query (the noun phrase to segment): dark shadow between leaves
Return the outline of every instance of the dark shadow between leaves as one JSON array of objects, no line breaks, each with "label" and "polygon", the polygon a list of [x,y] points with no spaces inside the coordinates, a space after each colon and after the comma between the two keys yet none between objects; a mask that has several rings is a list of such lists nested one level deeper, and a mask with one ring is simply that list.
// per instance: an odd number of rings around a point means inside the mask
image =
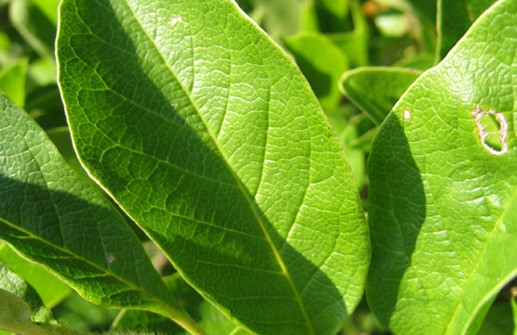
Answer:
[{"label": "dark shadow between leaves", "polygon": [[369,222],[372,245],[372,256],[367,287],[367,297],[372,309],[383,324],[389,326],[389,321],[396,308],[400,284],[407,269],[411,264],[411,259],[420,230],[426,215],[426,203],[424,189],[420,172],[413,158],[404,130],[397,117],[393,113],[388,116],[376,138],[368,166],[370,180],[369,207]]}]

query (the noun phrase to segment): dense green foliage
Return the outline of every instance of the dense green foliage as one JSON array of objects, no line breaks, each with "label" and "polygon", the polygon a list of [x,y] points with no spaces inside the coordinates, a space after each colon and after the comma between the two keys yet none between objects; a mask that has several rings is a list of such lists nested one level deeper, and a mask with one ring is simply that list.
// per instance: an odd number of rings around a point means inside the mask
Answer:
[{"label": "dense green foliage", "polygon": [[0,0],[0,120],[0,333],[50,334],[114,330],[119,333],[139,331],[169,334],[513,334],[517,329],[516,289],[517,263],[517,130],[517,3],[513,0],[410,1],[308,0],[156,0],[29,0]]}]

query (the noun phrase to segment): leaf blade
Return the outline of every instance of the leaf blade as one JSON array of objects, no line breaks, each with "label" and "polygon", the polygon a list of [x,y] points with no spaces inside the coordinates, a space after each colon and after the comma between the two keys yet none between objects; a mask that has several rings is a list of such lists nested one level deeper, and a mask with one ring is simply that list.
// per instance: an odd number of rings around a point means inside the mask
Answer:
[{"label": "leaf blade", "polygon": [[[517,177],[510,167],[515,164],[515,133],[503,125],[515,119],[515,68],[511,65],[517,50],[512,31],[517,11],[516,4],[505,0],[499,2],[485,13],[440,65],[422,75],[400,100],[379,131],[369,163],[371,175],[370,224],[374,248],[367,292],[371,305],[382,322],[398,333],[410,333],[416,329],[425,334],[451,334],[467,332],[476,315],[501,287],[517,274],[517,265],[514,257],[500,257],[506,254],[515,254],[515,222]],[[507,150],[492,148],[485,142],[479,118],[495,114],[500,121],[499,139],[508,144]],[[473,71],[469,66],[478,61],[481,65]]]},{"label": "leaf blade", "polygon": [[4,96],[0,94],[0,109],[3,115],[0,125],[2,132],[0,139],[0,157],[2,161],[0,173],[0,237],[26,257],[49,269],[89,300],[99,304],[122,307],[151,309],[173,318],[177,312],[181,318],[181,310],[163,289],[164,284],[153,268],[139,241],[110,203],[90,184],[77,175],[65,162],[43,131],[26,113],[18,108]]},{"label": "leaf blade", "polygon": [[[180,3],[127,1],[114,4],[98,2],[98,8],[83,8],[80,1],[69,1],[62,7],[63,27],[70,25],[85,35],[62,30],[58,40],[61,82],[74,141],[83,163],[133,219],[159,244],[188,281],[225,312],[256,331],[311,332],[333,332],[359,298],[368,256],[367,233],[348,166],[337,142],[328,128],[316,100],[293,63],[229,1]],[[313,233],[328,226],[336,246]],[[347,233],[360,252],[356,257],[345,250]],[[318,280],[330,290],[332,298],[317,297]],[[342,273],[329,280],[330,270],[322,272],[334,262]],[[108,113],[97,114],[87,102],[95,100]],[[357,259],[358,269],[346,269],[346,257]],[[270,301],[284,305],[280,312],[263,307]],[[330,195],[328,199],[315,195],[321,190]],[[317,242],[324,250],[308,251]],[[339,183],[344,190],[333,199]],[[290,101],[283,92],[287,89],[294,98]],[[130,77],[119,77],[117,73],[127,73],[131,69]],[[109,124],[123,124],[123,132]],[[157,26],[152,13],[159,13]],[[249,311],[250,300],[257,310]],[[79,18],[72,15],[79,7]],[[306,105],[310,113],[299,110]],[[123,57],[123,63],[112,60]],[[266,282],[268,295],[263,293]],[[103,70],[90,71],[98,66]]]}]

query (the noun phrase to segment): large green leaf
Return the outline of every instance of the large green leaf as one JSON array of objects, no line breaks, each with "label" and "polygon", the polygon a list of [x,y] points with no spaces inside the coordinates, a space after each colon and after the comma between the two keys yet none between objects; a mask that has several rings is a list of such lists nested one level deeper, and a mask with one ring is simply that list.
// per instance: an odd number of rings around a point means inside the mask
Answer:
[{"label": "large green leaf", "polygon": [[437,59],[440,60],[446,56],[451,49],[466,32],[475,20],[487,9],[497,1],[495,0],[456,0],[452,1],[446,0],[438,0],[437,32],[438,34]]},{"label": "large green leaf", "polygon": [[59,78],[74,142],[84,166],[164,251],[190,284],[232,318],[259,333],[332,334],[360,300],[369,257],[368,233],[351,174],[343,153],[306,81],[290,59],[229,0],[201,1],[147,1],[141,0],[111,1],[70,0],[63,2],[58,40]]},{"label": "large green leaf", "polygon": [[189,323],[188,319],[167,292],[162,281],[153,268],[138,239],[126,225],[122,217],[99,191],[81,178],[68,166],[42,130],[24,111],[18,108],[4,96],[0,95],[0,191],[0,237],[26,257],[43,265],[51,270],[85,297],[93,302],[113,306],[148,309],[176,319],[182,323]]},{"label": "large green leaf", "polygon": [[[367,295],[371,306],[381,321],[398,334],[464,334],[479,313],[486,310],[485,306],[503,285],[517,274],[517,169],[517,142],[514,124],[517,117],[517,40],[514,35],[517,18],[517,1],[503,0],[487,11],[441,64],[421,76],[404,95],[383,124],[375,140],[369,162],[370,180],[369,219],[373,249],[372,260],[367,287]],[[487,127],[496,125],[500,128],[490,133]]]}]

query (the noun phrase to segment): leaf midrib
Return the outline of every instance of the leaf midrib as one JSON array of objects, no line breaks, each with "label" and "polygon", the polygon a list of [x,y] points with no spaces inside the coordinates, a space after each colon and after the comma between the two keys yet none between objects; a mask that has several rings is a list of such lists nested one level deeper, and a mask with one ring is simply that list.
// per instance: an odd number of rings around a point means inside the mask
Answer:
[{"label": "leaf midrib", "polygon": [[[106,275],[115,279],[121,283],[126,285],[133,290],[141,293],[150,298],[150,300],[154,301],[168,310],[171,310],[171,306],[165,301],[151,293],[143,289],[143,287],[135,285],[135,283],[129,281],[108,269],[102,267],[66,248],[59,246],[48,241],[35,234],[31,231],[22,228],[18,225],[0,216],[0,221],[30,238],[38,241],[54,249],[69,255],[73,259],[77,259],[82,261],[93,268]],[[74,282],[64,277],[58,272],[52,271],[57,276],[66,282],[70,282],[73,284]],[[126,308],[127,306],[119,306]]]},{"label": "leaf midrib", "polygon": [[314,329],[306,310],[300,295],[288,270],[278,250],[274,244],[272,239],[265,225],[258,212],[255,202],[250,198],[246,189],[242,182],[230,165],[228,160],[223,151],[216,140],[216,136],[214,136],[202,114],[200,109],[194,101],[188,91],[180,80],[178,76],[166,60],[159,48],[138,19],[135,13],[128,3],[124,0],[124,4],[132,15],[134,20],[137,24],[155,50],[158,55],[163,62],[170,73],[176,81],[196,112],[211,140],[220,155],[235,181],[239,189],[249,206],[267,241],[271,248],[276,259],[294,294],[296,300],[299,306],[308,328],[311,334],[315,334]]}]

